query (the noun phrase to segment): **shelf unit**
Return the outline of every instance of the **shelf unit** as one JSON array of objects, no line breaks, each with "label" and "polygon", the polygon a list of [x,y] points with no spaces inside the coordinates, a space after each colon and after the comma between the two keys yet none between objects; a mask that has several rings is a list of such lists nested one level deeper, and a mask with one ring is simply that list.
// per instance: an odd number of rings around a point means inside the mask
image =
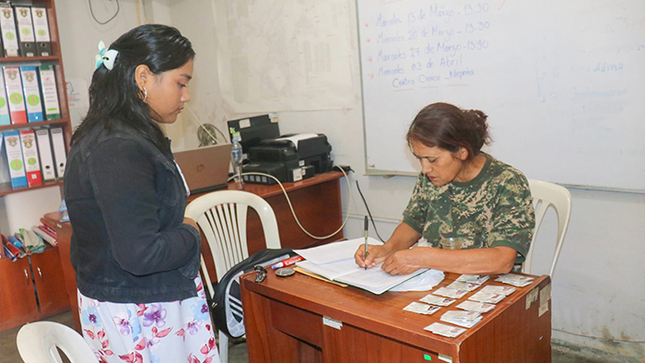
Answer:
[{"label": "shelf unit", "polygon": [[[69,301],[65,287],[58,248],[48,247],[43,254],[35,254],[12,262],[7,258],[0,258],[0,303],[2,311],[0,315],[0,331],[32,321],[41,319],[70,309]],[[52,55],[41,57],[0,57],[0,67],[9,65],[42,64],[53,65],[57,86],[58,97],[61,114],[61,119],[15,125],[0,126],[0,133],[9,130],[15,130],[37,128],[44,126],[60,126],[63,130],[67,151],[69,151],[72,129],[66,91],[66,86],[56,12],[54,0],[32,0],[30,6],[46,8],[51,41]],[[32,187],[12,188],[10,183],[0,183],[0,198],[10,194],[63,185],[62,179]],[[9,173],[4,167],[0,167],[0,173]],[[48,211],[43,210],[43,215]]]},{"label": "shelf unit", "polygon": [[[62,127],[66,144],[67,151],[69,151],[69,143],[72,133],[72,129],[66,91],[66,83],[64,73],[59,33],[54,0],[33,0],[32,6],[47,8],[48,21],[51,40],[52,55],[43,57],[39,56],[35,57],[0,57],[0,67],[8,65],[41,64],[49,64],[53,65],[56,78],[58,95],[61,114],[61,118],[56,120],[51,120],[40,122],[33,122],[25,124],[11,125],[0,126],[0,134],[4,131],[34,128],[53,125]],[[54,182],[44,183],[40,186],[32,187],[12,188],[10,183],[0,183],[0,197],[14,193],[18,193],[30,190],[59,185],[63,182],[59,180]],[[5,173],[9,173],[3,167],[0,172]]]}]

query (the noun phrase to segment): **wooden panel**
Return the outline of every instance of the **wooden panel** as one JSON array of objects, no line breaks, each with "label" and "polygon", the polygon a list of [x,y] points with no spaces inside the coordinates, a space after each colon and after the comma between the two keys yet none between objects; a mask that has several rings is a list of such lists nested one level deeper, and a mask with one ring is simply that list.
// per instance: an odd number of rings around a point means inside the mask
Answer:
[{"label": "wooden panel", "polygon": [[31,256],[32,264],[32,270],[34,275],[39,304],[40,304],[40,313],[44,316],[49,316],[70,310],[70,302],[67,292],[59,255],[59,250],[56,248],[50,248],[41,254],[35,254]]},{"label": "wooden panel", "polygon": [[321,347],[323,342],[322,335],[322,316],[314,314],[305,310],[301,309],[273,300],[269,300],[270,319],[274,328],[297,339],[316,347]]},{"label": "wooden panel", "polygon": [[70,254],[70,250],[72,229],[70,222],[64,223],[59,222],[61,218],[61,213],[55,212],[45,214],[41,222],[48,225],[56,230],[57,235],[59,258],[63,274],[63,278],[65,283],[65,287],[69,301],[69,305],[72,311],[72,315],[74,320],[74,328],[81,334],[81,329],[80,318],[78,313],[77,286],[75,276],[75,271],[71,263]]},{"label": "wooden panel", "polygon": [[30,321],[38,319],[39,315],[28,259],[26,258],[19,259],[13,262],[6,258],[0,258],[0,332],[23,324]]},{"label": "wooden panel", "polygon": [[[518,294],[510,296],[497,305],[502,305],[506,308],[499,311],[496,318],[482,326],[474,332],[469,332],[469,336],[460,347],[459,355],[464,362],[492,363],[496,362],[515,363],[551,363],[550,345],[551,337],[551,314],[550,310],[539,317],[539,298],[526,310],[526,294]],[[539,290],[551,283],[548,277],[537,286],[532,287]],[[496,337],[492,341],[491,337]]]},{"label": "wooden panel", "polygon": [[[452,358],[452,363],[521,362],[550,362],[550,311],[539,317],[537,301],[526,309],[526,295],[535,288],[543,289],[550,281],[549,276],[536,277],[532,285],[520,288],[495,306],[494,310],[484,314],[481,322],[456,338],[447,338],[424,331],[424,327],[439,320],[446,311],[455,310],[454,306],[441,308],[439,312],[429,316],[419,315],[402,310],[406,305],[423,297],[428,292],[387,292],[381,295],[374,295],[362,290],[350,287],[343,288],[299,274],[286,278],[279,278],[270,270],[264,283],[254,283],[252,274],[241,276],[242,296],[246,322],[262,327],[261,331],[247,324],[247,342],[249,349],[249,357],[265,354],[274,359],[273,329],[277,326],[282,330],[295,338],[305,339],[301,329],[284,329],[287,324],[299,321],[299,315],[292,313],[299,308],[318,316],[326,316],[342,322],[341,331],[324,325],[322,351],[324,362],[424,362],[430,360],[438,361],[439,353]],[[438,287],[449,285],[458,275],[448,273]],[[304,324],[315,328],[316,324],[303,319]],[[486,284],[494,284],[495,275]],[[452,304],[457,305],[471,294]],[[292,310],[284,309],[283,306],[292,306]],[[311,342],[316,340],[307,338]]]},{"label": "wooden panel", "polygon": [[323,348],[324,354],[324,361],[327,363],[361,363],[359,362],[372,363],[380,362],[387,363],[394,363],[398,362],[405,363],[424,363],[434,359],[438,359],[438,355],[432,352],[428,352],[393,339],[388,338],[345,324],[339,330],[325,325],[324,330],[325,343]]}]

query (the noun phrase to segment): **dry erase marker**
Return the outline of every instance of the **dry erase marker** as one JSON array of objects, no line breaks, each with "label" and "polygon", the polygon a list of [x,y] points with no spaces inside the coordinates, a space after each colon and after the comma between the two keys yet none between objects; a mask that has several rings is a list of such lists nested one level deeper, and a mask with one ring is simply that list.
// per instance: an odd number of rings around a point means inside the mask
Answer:
[{"label": "dry erase marker", "polygon": [[305,260],[304,259],[304,258],[300,256],[295,256],[293,257],[277,263],[273,265],[271,265],[271,269],[275,270],[295,263],[299,261]]}]

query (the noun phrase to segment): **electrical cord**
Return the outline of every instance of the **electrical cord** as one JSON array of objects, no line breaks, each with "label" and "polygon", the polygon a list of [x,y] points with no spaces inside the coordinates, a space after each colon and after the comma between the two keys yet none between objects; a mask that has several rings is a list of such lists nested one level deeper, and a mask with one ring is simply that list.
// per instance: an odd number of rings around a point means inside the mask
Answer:
[{"label": "electrical cord", "polygon": [[[264,173],[256,172],[246,172],[240,174],[243,175],[258,175],[268,177],[274,179],[281,188],[286,199],[292,214],[297,224],[302,231],[310,237],[317,240],[324,240],[332,237],[338,233],[343,230],[349,218],[352,202],[351,185],[349,181],[349,177],[347,173],[340,167],[334,164],[333,167],[338,168],[343,174],[347,182],[349,193],[349,204],[347,214],[342,224],[337,230],[330,234],[326,236],[316,236],[312,234],[303,227],[300,222],[294,210],[291,202],[287,192],[280,181],[272,175]],[[237,175],[234,175],[227,180],[229,181],[233,180]]]},{"label": "electrical cord", "polygon": [[[385,241],[379,234],[375,223],[365,198],[364,197],[360,188],[358,180],[356,180],[356,185],[359,193],[362,199],[368,214],[373,226],[375,232],[377,236],[381,242],[385,243]],[[350,193],[350,198],[351,196],[351,191]]]},{"label": "electrical cord", "polygon": [[120,5],[118,0],[115,0],[116,2],[117,7],[116,11],[113,16],[108,19],[108,20],[104,22],[100,22],[96,17],[93,11],[92,2],[92,0],[88,0],[88,2],[91,14],[94,21],[101,25],[105,25],[111,21],[119,14],[120,10]]},{"label": "electrical cord", "polygon": [[[198,127],[206,132],[213,140],[217,140],[217,137],[214,135],[202,124],[197,116],[192,109],[188,104],[185,104],[185,108],[189,111],[192,116],[191,120],[198,125]],[[214,125],[211,124],[215,129],[217,131],[222,135],[224,141],[227,141],[227,137],[223,134],[221,130]]]}]

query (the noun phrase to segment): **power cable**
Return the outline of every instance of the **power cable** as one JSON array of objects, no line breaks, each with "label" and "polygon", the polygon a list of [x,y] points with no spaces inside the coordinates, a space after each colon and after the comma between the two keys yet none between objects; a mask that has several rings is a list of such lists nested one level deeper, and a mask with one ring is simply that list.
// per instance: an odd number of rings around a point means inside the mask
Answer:
[{"label": "power cable", "polygon": [[88,2],[91,14],[94,21],[101,25],[105,25],[111,21],[119,14],[120,10],[120,5],[118,0],[115,0],[116,2],[117,7],[116,11],[113,16],[108,19],[108,20],[104,22],[100,22],[96,17],[93,11],[92,2],[92,0],[88,0]]},{"label": "power cable", "polygon": [[[290,199],[287,192],[280,181],[274,176],[269,174],[257,172],[245,172],[240,175],[256,175],[268,177],[275,180],[282,190],[292,214],[297,224],[302,231],[310,237],[317,240],[324,240],[332,237],[341,231],[342,231],[348,221],[351,210],[352,200],[351,186],[348,175],[341,167],[335,165],[332,167],[338,168],[343,174],[347,182],[349,194],[349,204],[347,214],[342,224],[337,230],[330,234],[326,236],[316,236],[311,233],[304,228],[300,222],[294,210]],[[228,179],[228,181],[232,181],[236,174]]]},{"label": "power cable", "polygon": [[[371,221],[375,232],[381,242],[385,243],[384,239],[379,234],[375,223],[370,210],[366,201],[362,193],[358,180],[357,179],[356,183],[358,191],[362,199]],[[350,198],[351,196],[351,191],[350,193]]]}]

